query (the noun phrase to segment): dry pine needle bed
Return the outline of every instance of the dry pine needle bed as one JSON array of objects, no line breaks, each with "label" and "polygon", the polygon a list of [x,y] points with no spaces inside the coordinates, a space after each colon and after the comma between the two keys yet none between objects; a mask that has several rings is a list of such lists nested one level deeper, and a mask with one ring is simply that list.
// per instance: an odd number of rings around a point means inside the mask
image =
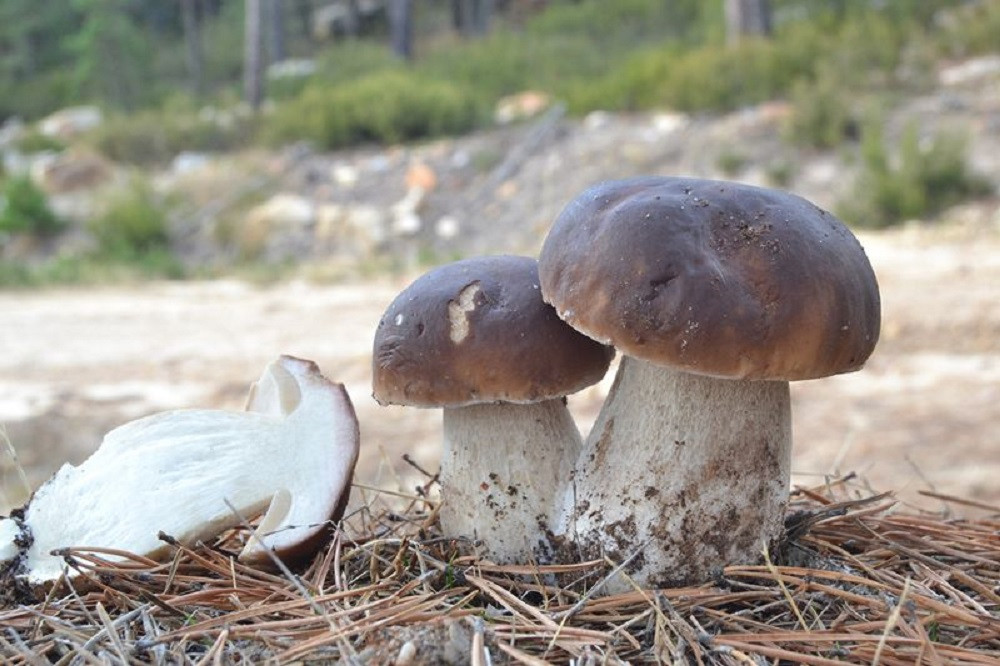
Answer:
[{"label": "dry pine needle bed", "polygon": [[[132,557],[127,563],[107,564],[99,551],[67,552],[67,562],[83,574],[71,584],[62,579],[43,602],[0,610],[0,656],[6,664],[175,663],[210,664],[307,662],[397,664],[608,663],[757,664],[1000,664],[1000,507],[985,507],[992,517],[970,521],[900,509],[890,496],[865,494],[847,478],[816,489],[797,489],[787,515],[785,544],[758,566],[729,566],[710,584],[679,589],[639,590],[615,596],[600,596],[599,585],[622,563],[606,561],[547,567],[493,565],[476,558],[474,545],[441,538],[436,529],[436,505],[421,487],[413,498],[356,489],[371,501],[348,517],[332,543],[303,570],[264,572],[234,561],[249,531],[233,530],[216,543],[192,549],[174,545],[174,557],[163,564]],[[963,501],[944,497],[961,512]]]}]

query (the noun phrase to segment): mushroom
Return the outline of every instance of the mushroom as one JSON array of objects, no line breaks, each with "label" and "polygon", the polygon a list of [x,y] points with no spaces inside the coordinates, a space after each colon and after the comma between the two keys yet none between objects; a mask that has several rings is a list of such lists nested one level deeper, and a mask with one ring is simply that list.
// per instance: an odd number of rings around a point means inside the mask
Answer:
[{"label": "mushroom", "polygon": [[440,477],[443,501],[439,517],[445,534],[483,539],[487,555],[500,562],[546,561],[550,556],[546,535],[552,509],[579,453],[581,437],[566,407],[564,397],[602,379],[614,352],[571,329],[541,299],[535,259],[515,256],[490,256],[463,260],[430,270],[401,292],[389,306],[378,324],[373,351],[373,396],[380,404],[443,408],[443,452]]},{"label": "mushroom", "polygon": [[[727,564],[753,562],[780,536],[788,493],[791,441],[789,382],[858,370],[871,353],[879,336],[880,304],[876,278],[862,247],[843,223],[811,203],[793,194],[733,183],[682,178],[646,177],[598,184],[582,193],[561,212],[544,243],[539,262],[543,298],[573,327],[600,342],[614,345],[623,356],[614,383],[581,453],[559,514],[557,530],[585,559],[607,554],[619,561],[635,556],[625,570],[643,585],[684,584],[706,580]],[[620,580],[611,589],[624,589]]]},{"label": "mushroom", "polygon": [[157,535],[163,531],[184,544],[209,539],[251,517],[267,511],[238,558],[247,563],[270,563],[270,551],[287,561],[305,560],[330,538],[329,521],[340,520],[346,505],[359,446],[358,422],[344,386],[327,381],[313,362],[285,356],[269,364],[250,394],[247,411],[183,410],[159,413],[125,424],[107,434],[96,452],[79,466],[65,465],[35,492],[25,508],[0,521],[0,563],[6,561],[5,576],[30,589],[57,580],[65,566],[62,557],[51,553],[65,547],[107,547],[156,558],[169,548]]}]

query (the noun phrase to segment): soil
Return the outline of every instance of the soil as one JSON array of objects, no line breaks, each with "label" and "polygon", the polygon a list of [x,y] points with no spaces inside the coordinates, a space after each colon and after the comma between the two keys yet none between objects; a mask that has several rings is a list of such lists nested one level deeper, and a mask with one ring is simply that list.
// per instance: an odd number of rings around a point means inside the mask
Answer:
[{"label": "soil", "polygon": [[[4,325],[0,331],[0,417],[33,486],[65,462],[79,463],[97,446],[104,431],[124,421],[157,410],[190,407],[242,408],[247,388],[270,359],[283,352],[316,360],[327,375],[345,384],[356,406],[362,428],[363,450],[356,477],[361,483],[410,490],[422,475],[400,457],[406,452],[424,469],[436,470],[440,437],[440,414],[435,410],[377,406],[370,396],[370,347],[375,326],[386,305],[409,280],[400,277],[329,286],[293,282],[262,288],[235,281],[158,283],[145,286],[0,294]],[[883,299],[883,332],[879,346],[865,368],[857,373],[793,384],[794,483],[819,484],[826,477],[855,471],[877,490],[893,490],[902,499],[930,509],[940,508],[939,501],[918,494],[926,489],[1000,505],[1000,289],[1000,205],[995,202],[955,213],[959,221],[859,234],[879,277]],[[571,398],[570,406],[584,430],[589,427],[610,384],[611,372],[602,383]],[[7,502],[20,502],[25,492],[5,459]]]}]

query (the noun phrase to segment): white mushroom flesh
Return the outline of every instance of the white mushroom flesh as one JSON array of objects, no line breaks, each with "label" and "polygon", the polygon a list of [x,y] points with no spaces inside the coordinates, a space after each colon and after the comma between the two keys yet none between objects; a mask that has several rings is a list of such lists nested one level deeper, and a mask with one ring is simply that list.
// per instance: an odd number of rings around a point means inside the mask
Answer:
[{"label": "white mushroom flesh", "polygon": [[444,409],[443,422],[444,448],[441,466],[441,481],[444,503],[439,514],[444,534],[464,535],[485,540],[484,551],[491,560],[506,563],[548,562],[552,555],[548,537],[554,508],[581,448],[581,438],[562,398],[531,404],[483,404]]},{"label": "white mushroom flesh", "polygon": [[166,548],[157,535],[161,531],[187,544],[207,539],[269,509],[256,534],[241,554],[242,559],[259,560],[267,557],[266,548],[282,552],[315,537],[335,511],[348,488],[358,452],[358,430],[353,408],[343,386],[326,380],[311,362],[284,356],[267,367],[248,400],[248,411],[184,410],[160,413],[131,422],[108,433],[97,451],[80,466],[65,465],[30,499],[21,522],[31,543],[25,550],[13,542],[23,531],[9,519],[0,523],[0,561],[21,555],[20,573],[33,585],[56,579],[64,568],[63,558],[51,555],[52,550],[68,547],[107,547],[154,557]]}]

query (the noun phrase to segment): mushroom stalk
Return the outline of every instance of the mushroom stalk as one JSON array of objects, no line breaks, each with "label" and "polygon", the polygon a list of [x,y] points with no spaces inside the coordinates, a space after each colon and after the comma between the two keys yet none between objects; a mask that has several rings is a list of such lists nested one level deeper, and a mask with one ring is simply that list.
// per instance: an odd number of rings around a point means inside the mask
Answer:
[{"label": "mushroom stalk", "polygon": [[[708,580],[725,565],[757,561],[764,547],[772,545],[780,535],[788,493],[791,444],[790,404],[788,382],[720,379],[682,372],[625,356],[607,399],[577,461],[574,477],[563,497],[558,529],[580,560],[597,559],[605,554],[618,563],[639,551],[626,572],[642,586],[658,586]],[[610,591],[629,589],[625,579],[609,580]]]},{"label": "mushroom stalk", "polygon": [[444,449],[441,464],[442,505],[439,517],[444,533],[484,539],[487,556],[501,563],[549,562],[552,554],[548,539],[553,509],[581,449],[581,436],[561,397],[531,404],[494,403],[444,409],[443,420]]}]

